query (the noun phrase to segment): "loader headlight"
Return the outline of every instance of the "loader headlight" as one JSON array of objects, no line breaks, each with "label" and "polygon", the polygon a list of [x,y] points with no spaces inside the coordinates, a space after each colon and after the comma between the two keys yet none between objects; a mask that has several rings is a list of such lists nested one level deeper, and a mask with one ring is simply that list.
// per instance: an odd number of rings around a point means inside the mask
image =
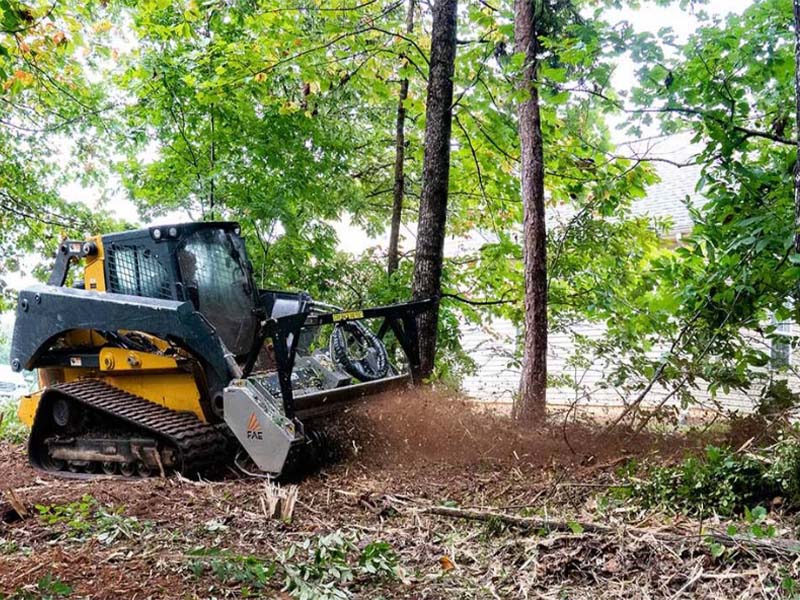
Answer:
[{"label": "loader headlight", "polygon": [[168,231],[168,233],[169,237],[173,238],[177,237],[178,233],[177,228],[175,227],[170,227]]},{"label": "loader headlight", "polygon": [[160,240],[162,236],[162,233],[160,229],[154,229],[152,234],[155,240]]}]

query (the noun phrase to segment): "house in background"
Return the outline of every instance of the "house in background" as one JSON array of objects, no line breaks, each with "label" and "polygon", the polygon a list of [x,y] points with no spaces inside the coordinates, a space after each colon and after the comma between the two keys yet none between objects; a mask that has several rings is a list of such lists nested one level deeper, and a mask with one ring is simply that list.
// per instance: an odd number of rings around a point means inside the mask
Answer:
[{"label": "house in background", "polygon": [[[696,191],[701,169],[699,165],[692,164],[693,149],[685,136],[667,136],[620,146],[620,154],[627,150],[630,156],[644,156],[656,159],[652,163],[661,180],[649,188],[646,197],[634,203],[631,210],[633,216],[648,216],[661,221],[668,219],[670,226],[663,235],[665,244],[674,245],[691,232],[693,224],[688,206],[700,209],[704,203],[702,195]],[[504,404],[511,403],[518,389],[520,372],[515,355],[516,344],[521,332],[509,321],[497,319],[477,326],[471,325],[463,329],[462,345],[478,366],[476,372],[464,378],[462,388],[469,397],[486,402]],[[576,351],[570,332],[551,332],[548,341],[548,375],[558,381],[565,375],[577,384],[570,387],[551,387],[548,391],[548,402],[555,408],[575,405],[599,409],[617,409],[633,399],[629,394],[607,383],[607,371],[599,359],[587,367],[576,368],[569,365],[568,360]],[[725,394],[719,392],[714,398],[702,387],[691,391],[700,408],[750,411],[758,400],[756,391],[751,395],[735,391]],[[771,346],[770,351],[774,366],[788,366],[793,357],[788,345],[777,343]],[[604,324],[586,322],[574,326],[573,332],[591,339],[599,339],[604,333]],[[660,404],[669,391],[656,385],[644,403],[651,406]],[[792,334],[793,324],[782,322],[779,326],[783,333]],[[679,405],[679,400],[672,396],[667,402],[667,406]],[[654,349],[652,356],[657,359],[666,347]],[[754,343],[770,344],[754,333]],[[793,382],[800,390],[800,379],[792,375]]]}]

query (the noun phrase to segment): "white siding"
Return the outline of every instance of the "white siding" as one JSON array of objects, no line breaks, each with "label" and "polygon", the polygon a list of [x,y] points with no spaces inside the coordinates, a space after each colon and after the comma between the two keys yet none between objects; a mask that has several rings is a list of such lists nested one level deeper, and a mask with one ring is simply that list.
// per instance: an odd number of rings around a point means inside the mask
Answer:
[{"label": "white siding", "polygon": [[[467,395],[478,400],[495,403],[510,403],[518,387],[520,372],[515,360],[516,329],[509,321],[496,320],[487,325],[466,327],[461,341],[477,364],[476,373],[463,379],[462,388]],[[634,400],[638,392],[608,385],[608,370],[602,359],[596,359],[587,367],[573,367],[567,361],[576,351],[569,333],[554,333],[549,336],[548,369],[551,377],[569,376],[578,384],[572,387],[551,387],[548,391],[548,402],[554,406],[572,405],[598,407],[620,407]],[[689,390],[700,408],[747,412],[752,410],[759,400],[760,386],[747,393],[737,391],[719,392],[712,397],[705,382],[699,381]],[[585,323],[574,328],[574,332],[592,339],[597,339],[603,335],[603,325]],[[647,396],[644,406],[658,406],[670,391],[657,384]],[[800,392],[800,378],[795,371],[777,373],[777,378],[787,378],[792,391]],[[753,331],[752,344],[761,346],[768,352],[769,342]],[[657,359],[668,349],[666,344],[648,354],[653,359]],[[675,393],[664,406],[679,408],[680,401]],[[797,326],[789,326],[788,335],[797,335]],[[790,363],[797,366],[797,357],[793,354]]]},{"label": "white siding", "polygon": [[[688,207],[701,208],[705,200],[695,190],[701,167],[689,164],[697,148],[692,148],[689,138],[678,135],[641,140],[620,146],[620,153],[636,157],[653,157],[660,159],[653,163],[662,181],[649,187],[647,197],[634,203],[631,210],[634,215],[662,219],[667,218],[672,222],[665,241],[671,242],[690,232],[693,224]],[[477,372],[463,380],[463,389],[471,397],[489,402],[510,403],[519,385],[519,369],[516,365],[515,354],[517,331],[509,321],[496,320],[481,326],[463,326],[462,344],[476,362]],[[576,368],[568,361],[576,352],[572,334],[554,331],[549,337],[548,368],[551,378],[570,376],[579,385],[571,387],[553,387],[548,392],[549,402],[554,405],[569,405],[576,402],[581,405],[619,407],[633,400],[638,394],[608,385],[608,370],[599,358],[586,367]],[[754,388],[751,393],[732,392],[719,394],[713,399],[704,382],[697,382],[691,393],[701,406],[712,407],[716,405],[727,410],[751,411],[757,401],[760,390]],[[474,250],[493,236],[476,235],[466,240],[451,240],[447,247],[452,252]],[[574,327],[574,333],[593,339],[601,337],[604,331],[603,324],[585,323]],[[569,206],[548,210],[548,227],[555,227],[571,217]],[[658,406],[670,391],[656,385],[648,395],[645,405]],[[800,377],[792,373],[777,376],[789,379],[791,390],[800,391]],[[752,331],[752,344],[759,345],[769,354],[769,342]],[[652,350],[651,358],[656,359],[667,350],[666,346]],[[667,406],[678,406],[677,394],[667,402]],[[790,368],[799,365],[792,354]]]},{"label": "white siding", "polygon": [[474,374],[463,378],[462,388],[471,397],[482,400],[498,402],[511,402],[514,394],[519,385],[519,368],[515,364],[515,342],[517,330],[510,321],[499,319],[485,325],[464,327],[461,340],[462,346],[476,363],[477,370]]},{"label": "white siding", "polygon": [[670,240],[677,239],[691,231],[693,225],[688,206],[701,209],[704,199],[694,190],[700,175],[701,167],[697,165],[678,167],[665,163],[658,163],[657,171],[662,181],[648,187],[647,197],[633,203],[631,210],[633,216],[647,216],[660,219],[669,219],[671,225],[665,236]]}]

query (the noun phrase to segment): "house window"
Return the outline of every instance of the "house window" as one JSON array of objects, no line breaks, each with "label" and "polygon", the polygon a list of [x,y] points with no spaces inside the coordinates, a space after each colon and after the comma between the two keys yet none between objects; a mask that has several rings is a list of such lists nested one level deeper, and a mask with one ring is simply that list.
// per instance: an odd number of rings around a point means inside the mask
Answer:
[{"label": "house window", "polygon": [[788,321],[775,322],[775,334],[788,337],[776,337],[771,340],[770,351],[770,364],[773,369],[779,369],[787,367],[791,364],[791,345],[787,338],[792,334],[792,324],[789,320]]}]

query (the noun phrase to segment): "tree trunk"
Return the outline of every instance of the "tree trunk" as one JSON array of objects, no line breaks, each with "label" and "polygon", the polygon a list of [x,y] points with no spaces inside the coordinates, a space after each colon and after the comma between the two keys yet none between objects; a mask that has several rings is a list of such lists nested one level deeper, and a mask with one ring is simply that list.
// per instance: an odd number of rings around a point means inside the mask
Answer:
[{"label": "tree trunk", "polygon": [[[405,153],[405,124],[406,112],[404,103],[408,96],[409,80],[405,78],[401,80],[398,98],[398,104],[396,116],[396,140],[394,174],[393,203],[388,254],[387,270],[389,275],[398,269],[399,262],[399,232],[401,223],[405,186],[404,161]],[[406,18],[406,34],[412,34],[414,25],[415,0],[409,0]]]},{"label": "tree trunk", "polygon": [[[422,190],[420,203],[413,285],[413,295],[415,299],[438,298],[441,283],[449,179],[450,139],[452,122],[453,78],[456,48],[457,0],[436,0],[433,9],[431,50],[427,100]],[[437,299],[432,309],[418,317],[418,335],[420,351],[420,368],[419,377],[429,377],[433,371],[436,346],[438,315],[439,308]]]},{"label": "tree trunk", "polygon": [[[800,253],[800,0],[794,0],[793,4],[795,37],[795,98],[796,120],[797,150],[797,160],[794,171],[795,226],[795,235],[794,239],[795,251]],[[795,309],[800,315],[800,303],[796,299],[795,304]]]},{"label": "tree trunk", "polygon": [[540,117],[539,97],[536,82],[538,41],[537,32],[537,18],[541,9],[540,0],[515,0],[515,52],[526,54],[520,84],[529,94],[518,106],[521,158],[521,192],[523,208],[523,252],[525,293],[524,302],[524,350],[519,395],[514,406],[514,416],[518,421],[530,423],[543,421],[546,417],[547,335],[547,282],[543,144]]}]

